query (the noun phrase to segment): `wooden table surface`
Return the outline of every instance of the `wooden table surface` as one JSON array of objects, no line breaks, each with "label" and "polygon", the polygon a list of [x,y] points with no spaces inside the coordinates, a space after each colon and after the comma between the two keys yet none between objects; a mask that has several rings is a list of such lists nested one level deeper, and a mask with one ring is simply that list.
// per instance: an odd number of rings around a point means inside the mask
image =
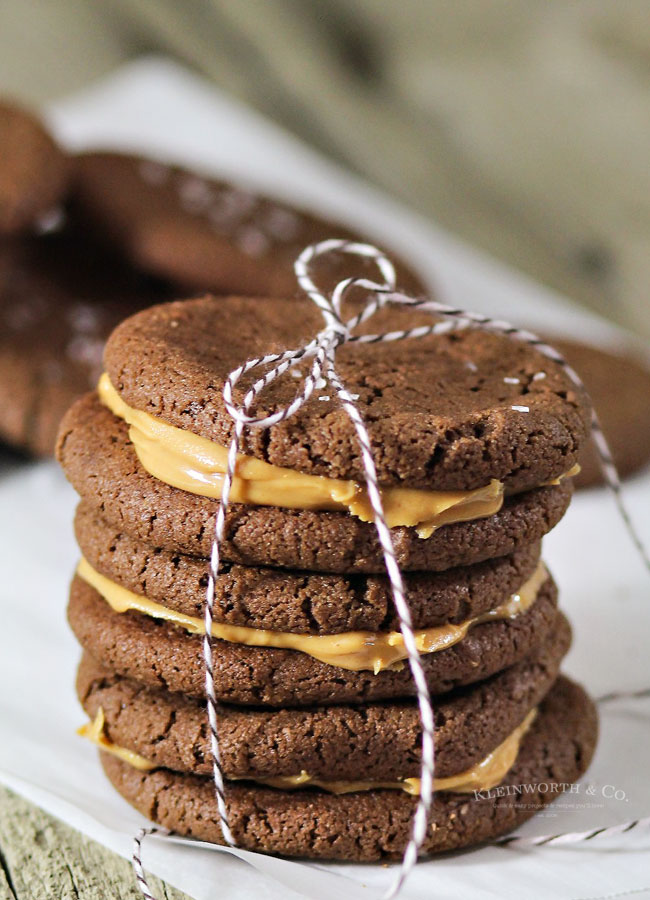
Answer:
[{"label": "wooden table surface", "polygon": [[[114,900],[137,900],[141,897],[130,863],[64,824],[12,792],[0,787],[0,900]],[[151,876],[149,883],[157,900],[189,900],[186,895]]]}]

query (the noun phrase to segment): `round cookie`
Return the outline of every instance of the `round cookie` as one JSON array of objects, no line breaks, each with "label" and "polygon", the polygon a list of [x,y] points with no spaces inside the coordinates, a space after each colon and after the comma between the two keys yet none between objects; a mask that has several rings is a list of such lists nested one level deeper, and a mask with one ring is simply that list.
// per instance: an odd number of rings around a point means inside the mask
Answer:
[{"label": "round cookie", "polygon": [[[561,676],[541,705],[539,714],[524,737],[515,764],[501,784],[502,790],[477,794],[437,793],[422,851],[424,855],[462,848],[492,840],[516,828],[560,793],[554,786],[575,782],[586,770],[592,757],[598,731],[596,708],[581,688]],[[397,790],[376,790],[335,796],[315,790],[285,791],[237,783],[226,788],[230,827],[237,845],[244,849],[287,856],[356,861],[399,859],[410,836],[415,799]],[[173,831],[215,843],[223,843],[218,817],[213,781],[206,777],[174,773],[164,768],[144,773],[103,752],[101,761],[112,784],[141,813]],[[523,783],[532,787],[523,804],[513,790]]]},{"label": "round cookie", "polygon": [[5,240],[0,245],[0,438],[12,445],[38,455],[52,454],[60,418],[77,397],[95,385],[100,372],[103,347],[107,336],[119,321],[142,307],[167,296],[167,289],[131,269],[69,223],[60,230],[44,235]]},{"label": "round cookie", "polygon": [[[252,628],[304,634],[333,634],[352,631],[390,631],[399,629],[399,620],[393,605],[388,580],[382,576],[317,574],[233,565],[224,568],[217,580],[214,613],[215,621]],[[203,618],[207,582],[208,560],[160,549],[132,539],[119,528],[110,526],[92,507],[80,504],[75,519],[75,532],[82,554],[94,569],[122,587],[186,615]],[[505,602],[532,576],[539,561],[540,544],[521,547],[511,555],[495,558],[471,567],[451,569],[439,574],[425,572],[405,573],[404,580],[413,626],[419,628],[459,623],[487,612]]]},{"label": "round cookie", "polygon": [[[128,438],[128,427],[100,404],[93,394],[79,400],[64,417],[59,433],[57,455],[70,481],[88,506],[101,510],[102,517],[137,541],[176,552],[208,557],[212,548],[216,502],[176,489],[149,475],[139,463]],[[342,512],[320,512],[232,504],[221,554],[224,560],[250,566],[275,566],[313,571],[383,573],[384,564],[374,525]],[[501,511],[488,518],[447,525],[435,531],[429,539],[420,539],[414,529],[398,527],[391,529],[398,562],[404,570],[438,571],[457,566],[464,566],[512,553],[521,546],[533,544],[558,523],[568,506],[572,491],[570,478],[556,485],[507,497]]]},{"label": "round cookie", "polygon": [[[293,295],[297,289],[293,263],[305,246],[333,237],[366,240],[339,224],[329,222],[236,185],[202,177],[184,169],[141,158],[111,153],[93,152],[76,157],[72,193],[74,210],[116,245],[138,268],[185,284],[192,289],[268,297]],[[419,294],[426,292],[420,279],[405,264],[397,263],[398,283],[402,289]],[[326,285],[333,286],[351,271],[329,264],[319,271]],[[375,276],[373,265],[360,261],[351,274]]]},{"label": "round cookie", "polygon": [[[302,771],[325,780],[356,780],[363,771],[366,778],[378,781],[418,776],[421,758],[421,730],[417,703],[410,701],[367,704],[360,707],[340,705],[320,708],[263,710],[221,706],[219,721],[220,753],[224,774],[231,778],[294,775]],[[109,672],[84,653],[77,677],[77,694],[91,721],[103,710],[105,736],[116,745],[135,752],[157,766],[200,775],[213,774],[205,705],[201,701],[142,685]],[[435,709],[436,775],[445,777],[463,772],[477,764],[514,731],[531,709],[538,705],[556,679],[559,667],[570,641],[570,630],[565,620],[556,634],[528,658],[485,681],[436,700]]]},{"label": "round cookie", "polygon": [[[352,671],[326,664],[302,652],[284,649],[247,646],[226,641],[213,640],[215,690],[219,701],[247,705],[273,706],[348,703],[413,696],[414,687],[408,665],[375,673],[368,671]],[[144,684],[203,698],[205,681],[201,638],[167,622],[134,612],[116,613],[92,587],[76,576],[71,586],[68,620],[81,646],[107,668]],[[556,604],[557,589],[550,576],[538,592],[537,599],[527,611],[513,618],[491,621],[471,628],[465,638],[447,649],[422,655],[422,663],[431,693],[442,693],[459,686],[476,682],[522,660],[562,627]]]},{"label": "round cookie", "polygon": [[[380,485],[430,490],[473,490],[499,479],[510,492],[529,490],[562,476],[574,466],[588,429],[589,406],[560,368],[522,343],[474,328],[458,332],[389,344],[344,345],[337,353],[337,371],[344,384],[357,395],[356,403],[368,428]],[[323,318],[309,299],[268,299],[263,305],[253,298],[209,297],[149,308],[120,324],[108,340],[104,357],[110,381],[128,405],[222,445],[229,445],[234,425],[224,406],[222,388],[226,376],[245,361],[278,350],[303,346],[323,328]],[[240,450],[273,465],[308,474],[365,482],[365,472],[354,427],[329,387],[321,390],[295,415],[267,430],[247,429]],[[390,307],[375,316],[364,328],[373,333],[431,323],[431,316]],[[285,374],[266,388],[255,410],[258,415],[289,404],[296,394],[298,382]]]},{"label": "round cookie", "polygon": [[[619,473],[622,477],[631,475],[650,462],[650,369],[631,353],[609,351],[577,342],[550,338],[551,342],[575,369],[583,380],[597,412]],[[578,459],[582,470],[575,479],[576,487],[583,488],[603,483],[602,471],[592,441],[587,441]]]},{"label": "round cookie", "polygon": [[38,224],[39,217],[51,212],[62,200],[69,181],[70,169],[69,160],[40,122],[27,111],[11,103],[0,102],[0,216],[0,235],[8,235],[31,229]]}]

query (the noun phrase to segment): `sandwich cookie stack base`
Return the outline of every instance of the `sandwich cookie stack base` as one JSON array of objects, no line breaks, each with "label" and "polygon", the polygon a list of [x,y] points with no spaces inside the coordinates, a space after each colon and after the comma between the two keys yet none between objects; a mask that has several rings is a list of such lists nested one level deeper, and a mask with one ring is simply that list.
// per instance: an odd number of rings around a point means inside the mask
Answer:
[{"label": "sandwich cookie stack base", "polygon": [[[571,498],[571,476],[588,431],[589,403],[560,367],[534,350],[504,337],[470,328],[396,344],[359,343],[338,348],[337,370],[364,419],[435,719],[435,797],[421,852],[428,854],[484,843],[513,829],[578,779],[590,763],[597,735],[596,709],[581,688],[558,673],[571,639],[569,624],[557,608],[557,588],[540,557],[540,539],[560,520]],[[266,429],[244,430],[236,465],[215,587],[212,651],[221,763],[231,836],[241,848],[289,856],[364,861],[399,858],[408,844],[421,785],[422,729],[413,678],[379,543],[354,426],[324,381],[298,412]],[[224,843],[213,778],[203,656],[204,608],[217,502],[223,487],[234,426],[222,394],[229,373],[248,359],[305,345],[322,327],[321,315],[309,301],[208,296],[154,307],[123,322],[108,341],[99,389],[74,404],[61,425],[57,456],[81,498],[75,525],[82,558],[70,590],[69,621],[84,651],[76,688],[89,720],[80,732],[99,745],[105,773],[119,792],[147,817],[179,833]],[[303,361],[265,387],[254,413],[264,415],[290,404],[309,369]],[[429,314],[384,307],[358,330],[376,333],[431,324]]]}]

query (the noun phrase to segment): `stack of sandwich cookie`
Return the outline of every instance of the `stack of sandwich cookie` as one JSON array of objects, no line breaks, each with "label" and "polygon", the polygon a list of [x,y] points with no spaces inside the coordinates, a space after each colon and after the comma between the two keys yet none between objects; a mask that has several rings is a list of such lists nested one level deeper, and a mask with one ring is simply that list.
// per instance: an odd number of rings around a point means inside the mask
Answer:
[{"label": "stack of sandwich cookie", "polygon": [[[557,589],[540,556],[540,539],[560,520],[571,498],[571,478],[588,429],[589,406],[559,367],[528,347],[485,332],[467,330],[402,344],[344,346],[337,353],[337,366],[367,424],[384,502],[435,714],[435,803],[422,851],[432,853],[477,844],[512,830],[580,776],[589,764],[598,731],[594,707],[582,689],[557,673],[570,643],[570,627],[557,607]],[[375,531],[354,429],[325,384],[296,415],[264,431],[247,431],[238,461],[216,589],[213,630],[214,682],[220,707],[219,734],[230,826],[237,845],[250,850],[327,859],[368,860],[398,858],[404,850],[420,785],[421,729],[413,682]],[[174,831],[221,843],[204,695],[203,610],[216,511],[233,427],[221,394],[228,373],[247,359],[303,344],[323,327],[318,313],[308,301],[208,297],[151,308],[123,322],[108,341],[98,391],[76,402],[61,424],[57,455],[81,498],[75,525],[82,556],[70,593],[69,621],[84,651],[76,688],[90,721],[81,731],[100,746],[105,771],[119,792],[146,815]],[[290,401],[307,368],[300,365],[266,389],[256,413],[268,412]],[[383,310],[372,320],[372,332],[430,323],[430,317],[403,310]]]}]

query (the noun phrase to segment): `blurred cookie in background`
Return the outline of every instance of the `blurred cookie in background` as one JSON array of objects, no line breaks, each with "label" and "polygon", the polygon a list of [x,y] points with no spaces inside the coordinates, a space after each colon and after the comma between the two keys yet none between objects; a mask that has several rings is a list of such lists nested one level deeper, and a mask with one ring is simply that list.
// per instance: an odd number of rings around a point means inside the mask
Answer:
[{"label": "blurred cookie in background", "polygon": [[0,235],[14,234],[40,226],[47,227],[48,219],[52,216],[63,197],[69,181],[70,171],[70,162],[67,156],[37,119],[25,110],[9,102],[0,102]]},{"label": "blurred cookie in background", "polygon": [[113,328],[124,318],[146,305],[169,297],[169,288],[137,272],[113,254],[91,241],[78,229],[68,225],[49,234],[0,240],[0,438],[12,446],[38,456],[52,453],[59,420],[75,398],[85,391],[93,389],[100,373],[104,341]]},{"label": "blurred cookie in background", "polygon": [[[571,340],[549,337],[550,343],[559,350],[584,381],[602,425],[619,473],[623,477],[633,474],[650,462],[650,367],[644,365],[635,352],[606,350]],[[584,447],[580,458],[581,472],[574,480],[576,487],[582,488],[603,484],[599,461],[592,441]]]},{"label": "blurred cookie in background", "polygon": [[[77,396],[96,386],[105,338],[121,320],[148,305],[208,287],[215,291],[264,297],[299,294],[292,265],[304,246],[333,236],[365,240],[346,229],[225,182],[207,180],[194,173],[151,160],[106,152],[67,157],[37,119],[14,105],[0,102],[0,439],[12,447],[36,455],[51,454],[60,417]],[[373,262],[332,255],[324,268],[314,273],[320,285],[333,287],[343,276],[364,275],[376,280],[379,274]],[[417,276],[398,263],[400,288],[421,294],[424,289]]]},{"label": "blurred cookie in background", "polygon": [[[107,152],[82,154],[76,158],[72,205],[75,215],[89,223],[133,263],[147,272],[184,284],[190,290],[209,290],[214,293],[259,296],[292,296],[298,291],[292,264],[305,246],[331,237],[365,241],[368,237],[236,185],[203,177],[184,169],[143,158]],[[375,264],[344,256],[323,263],[327,268],[316,272],[320,285],[331,288],[344,277],[360,274],[377,280],[378,274]],[[414,294],[427,293],[418,275],[385,248],[397,266],[399,287]]]}]

